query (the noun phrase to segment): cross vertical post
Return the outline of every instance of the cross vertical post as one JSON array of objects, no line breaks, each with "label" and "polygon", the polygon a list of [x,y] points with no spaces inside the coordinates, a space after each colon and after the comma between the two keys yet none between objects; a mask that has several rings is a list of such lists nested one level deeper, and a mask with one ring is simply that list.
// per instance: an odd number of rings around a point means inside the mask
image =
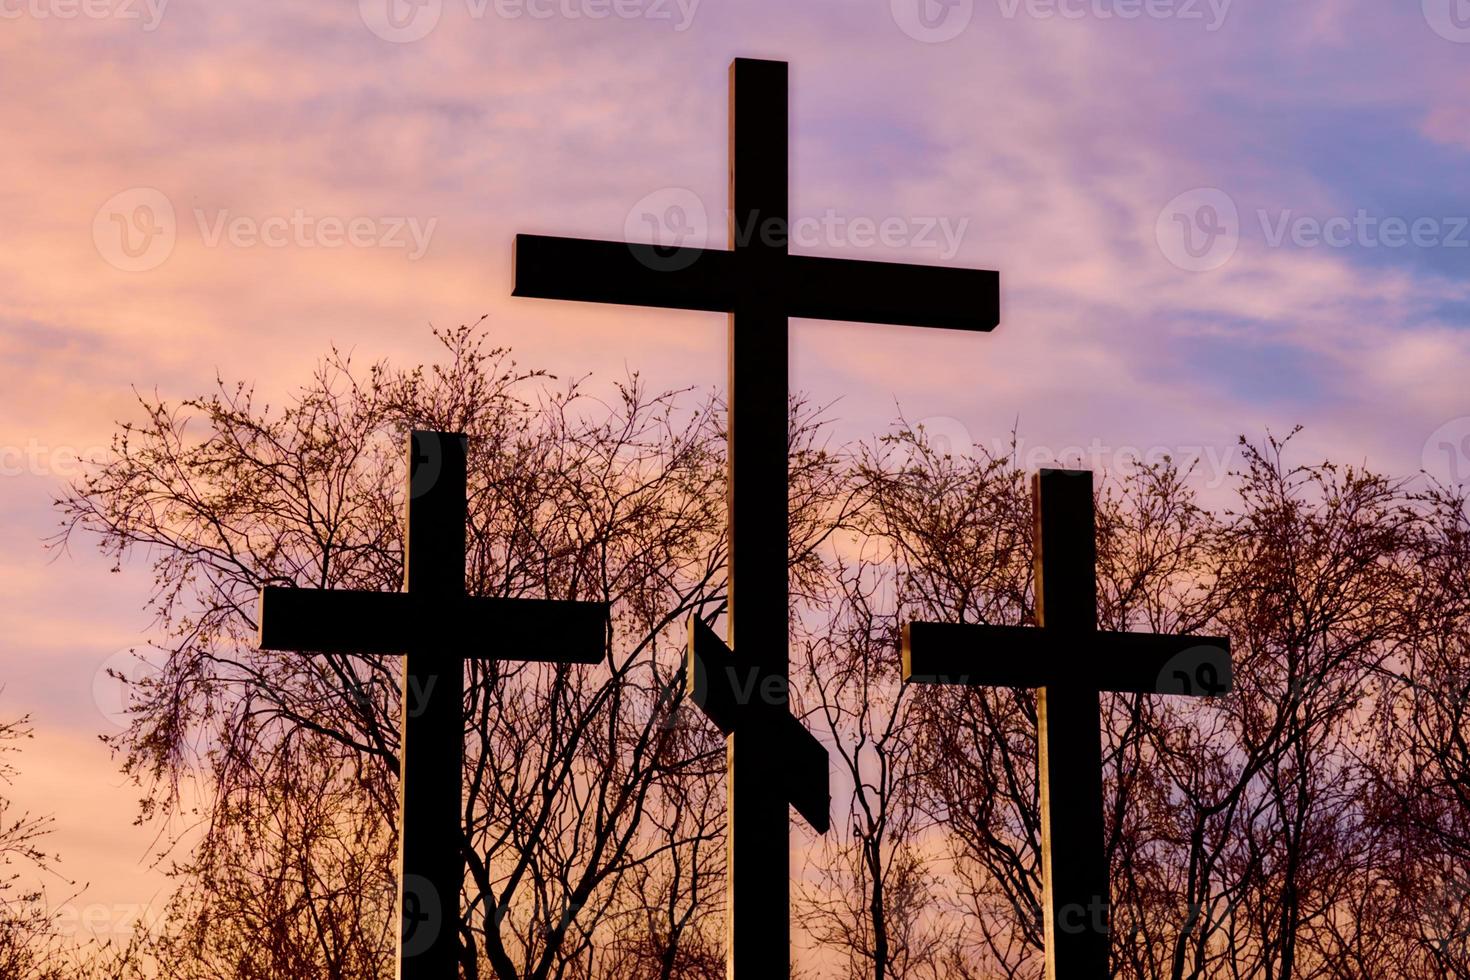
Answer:
[{"label": "cross vertical post", "polygon": [[[742,979],[787,977],[790,952],[790,873],[788,800],[770,769],[780,756],[778,714],[788,713],[788,390],[789,334],[786,310],[777,290],[749,289],[740,293],[728,318],[728,524],[730,533],[728,643],[747,656],[763,695],[750,704],[750,719],[727,736],[729,977]],[[750,282],[777,282],[787,250],[787,64],[741,59],[730,67],[730,248],[738,253]]]},{"label": "cross vertical post", "polygon": [[[400,934],[401,980],[451,978],[459,976],[458,900],[465,873],[462,790],[464,761],[463,662],[458,656],[424,643],[407,648],[402,692],[401,771],[413,777],[400,779],[400,907],[406,928]],[[428,600],[420,615],[444,618],[465,595],[467,444],[463,436],[415,431],[411,436],[408,473],[405,572],[405,591]],[[443,635],[454,623],[441,621],[422,631],[425,638]]]},{"label": "cross vertical post", "polygon": [[1056,978],[1103,978],[1108,976],[1108,935],[1109,871],[1105,851],[1099,690],[1082,681],[1083,673],[1067,662],[1089,657],[1088,636],[1096,631],[1095,531],[1091,473],[1048,470],[1033,478],[1034,566],[1037,626],[1054,631],[1060,645],[1056,678],[1038,691],[1037,705],[1047,977]]}]

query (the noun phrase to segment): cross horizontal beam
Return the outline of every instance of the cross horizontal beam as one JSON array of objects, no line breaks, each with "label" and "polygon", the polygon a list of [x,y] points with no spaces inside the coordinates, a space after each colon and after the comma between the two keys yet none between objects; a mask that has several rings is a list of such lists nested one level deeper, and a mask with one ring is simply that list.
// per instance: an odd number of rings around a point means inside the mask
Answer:
[{"label": "cross horizontal beam", "polygon": [[739,295],[756,289],[768,299],[774,297],[787,316],[832,320],[923,326],[978,331],[991,331],[999,322],[998,273],[987,270],[783,254],[778,262],[781,273],[771,282],[769,267],[762,265],[758,283],[742,283],[740,251],[696,248],[669,248],[607,241],[519,234],[514,241],[514,296],[723,312],[733,311]]},{"label": "cross horizontal beam", "polygon": [[667,248],[588,239],[516,234],[513,253],[513,296],[722,312],[730,311],[735,297],[734,252],[697,248]]},{"label": "cross horizontal beam", "polygon": [[609,605],[598,602],[482,597],[422,597],[408,593],[268,587],[261,591],[260,649],[375,654],[401,654],[411,650],[440,652],[453,657],[590,664],[601,662],[606,655]]},{"label": "cross horizontal beam", "polygon": [[[784,685],[778,696],[762,684],[771,680],[770,675],[762,675],[755,666],[742,662],[699,617],[691,617],[686,680],[688,696],[724,734],[732,734],[743,724],[775,724],[778,728],[774,742],[782,747],[783,757],[768,764],[774,780],[779,779],[789,802],[813,828],[824,835],[830,828],[830,769],[827,749],[786,709]],[[767,703],[774,710],[759,711],[759,705]]]},{"label": "cross horizontal beam", "polygon": [[1214,696],[1230,692],[1233,682],[1229,641],[1225,638],[1107,631],[1064,631],[1055,628],[916,622],[905,625],[902,641],[904,679],[908,682],[1020,688],[1067,686],[1106,692]]}]

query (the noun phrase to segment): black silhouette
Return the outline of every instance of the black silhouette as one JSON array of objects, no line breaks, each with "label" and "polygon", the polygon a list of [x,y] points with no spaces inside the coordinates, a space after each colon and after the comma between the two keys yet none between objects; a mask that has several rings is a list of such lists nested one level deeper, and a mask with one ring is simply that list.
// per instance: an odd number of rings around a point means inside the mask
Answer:
[{"label": "black silhouette", "polygon": [[[732,735],[742,722],[744,713],[762,695],[750,687],[762,680],[754,667],[746,667],[701,619],[692,616],[689,622],[688,663],[687,675],[691,698],[723,734]],[[784,758],[774,778],[783,786],[787,801],[819,832],[825,834],[830,828],[830,789],[827,751],[790,712],[780,712],[769,721],[777,727]]]},{"label": "black silhouette", "polygon": [[[729,825],[729,978],[770,980],[790,975],[789,801],[819,830],[827,828],[826,752],[790,719],[786,686],[788,675],[788,317],[793,316],[991,331],[999,321],[997,272],[788,255],[788,161],[787,64],[738,58],[731,66],[730,162],[731,166],[730,251],[518,235],[515,244],[514,294],[524,296],[729,312],[729,642],[737,653],[718,650],[716,637],[692,627],[689,683],[699,703],[728,735]],[[719,676],[736,682],[729,699],[699,679]],[[726,656],[734,671],[700,668]]]},{"label": "black silhouette", "polygon": [[268,587],[261,592],[260,641],[261,649],[406,655],[400,759],[400,852],[402,933],[399,976],[407,980],[442,980],[459,976],[460,953],[458,903],[465,872],[462,791],[464,759],[463,658],[597,664],[607,655],[609,610],[605,603],[466,596],[466,437],[456,433],[416,431],[410,435],[404,590],[398,593]]},{"label": "black silhouette", "polygon": [[1041,792],[1046,971],[1049,980],[1105,980],[1109,975],[1109,871],[1105,852],[1099,691],[1213,696],[1229,691],[1233,682],[1228,639],[1097,631],[1094,515],[1091,471],[1043,470],[1033,478],[1036,620],[1040,628],[914,622],[903,633],[904,678],[909,682],[1038,688],[1039,779]]}]

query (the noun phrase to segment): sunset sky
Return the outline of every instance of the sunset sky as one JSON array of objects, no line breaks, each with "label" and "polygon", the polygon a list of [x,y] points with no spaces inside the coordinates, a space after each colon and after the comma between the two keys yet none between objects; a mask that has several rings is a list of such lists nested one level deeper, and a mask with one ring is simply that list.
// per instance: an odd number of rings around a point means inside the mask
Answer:
[{"label": "sunset sky", "polygon": [[0,346],[8,369],[0,397],[0,662],[0,718],[31,712],[36,730],[12,793],[25,807],[56,814],[62,871],[93,884],[79,901],[102,931],[125,928],[167,885],[147,861],[159,827],[133,827],[134,799],[96,736],[117,731],[117,694],[101,671],[148,636],[146,560],[115,573],[86,546],[58,556],[41,546],[58,521],[50,503],[82,458],[101,455],[117,420],[136,418],[134,387],[176,398],[206,391],[220,372],[280,402],[331,344],[402,363],[434,355],[430,328],[479,319],[527,365],[611,380],[634,368],[661,387],[723,382],[724,317],[510,298],[510,243],[516,232],[724,244],[727,66],[734,55],[791,61],[795,251],[1000,269],[1003,323],[990,335],[801,321],[793,329],[793,385],[833,407],[843,438],[872,436],[901,410],[955,444],[1002,444],[1014,425],[1034,459],[1116,468],[1136,449],[1199,457],[1200,489],[1216,500],[1237,439],[1306,425],[1297,451],[1411,475],[1424,465],[1445,479],[1470,473],[1470,4],[1463,0],[840,0],[333,0],[329,3],[177,0],[0,0]]}]

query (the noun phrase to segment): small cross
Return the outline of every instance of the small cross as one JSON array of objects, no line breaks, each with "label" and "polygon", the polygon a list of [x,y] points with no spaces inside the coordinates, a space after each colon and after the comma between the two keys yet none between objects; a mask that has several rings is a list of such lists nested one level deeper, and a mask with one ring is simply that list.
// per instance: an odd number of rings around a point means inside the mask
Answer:
[{"label": "small cross", "polygon": [[518,234],[514,252],[514,295],[728,313],[729,512],[729,643],[739,651],[738,661],[714,636],[692,626],[690,665],[720,664],[709,676],[728,676],[724,668],[733,662],[745,699],[730,703],[710,685],[702,696],[697,675],[688,682],[727,738],[729,899],[727,916],[729,980],[784,980],[790,973],[789,803],[819,829],[828,827],[826,752],[809,736],[796,736],[787,705],[789,619],[788,536],[789,316],[990,331],[998,322],[998,274],[991,271],[793,255],[788,252],[788,75],[785,62],[738,59],[731,65],[729,152],[731,182],[730,249],[676,248]]},{"label": "small cross", "polygon": [[260,646],[263,650],[406,655],[400,759],[400,980],[453,980],[459,976],[460,952],[458,902],[465,874],[462,789],[464,763],[463,662],[465,658],[592,664],[605,658],[609,636],[609,606],[599,602],[474,597],[466,595],[467,439],[463,434],[419,431],[410,434],[404,591],[396,593],[267,587],[261,595]]},{"label": "small cross", "polygon": [[1109,976],[1109,872],[1105,849],[1099,692],[1213,696],[1229,692],[1233,680],[1228,639],[1096,630],[1095,522],[1091,471],[1042,470],[1033,480],[1034,562],[1037,628],[967,624],[909,623],[903,631],[903,669],[906,682],[1038,688],[1039,781],[1041,798],[1046,970],[1048,980],[1106,980]]}]

